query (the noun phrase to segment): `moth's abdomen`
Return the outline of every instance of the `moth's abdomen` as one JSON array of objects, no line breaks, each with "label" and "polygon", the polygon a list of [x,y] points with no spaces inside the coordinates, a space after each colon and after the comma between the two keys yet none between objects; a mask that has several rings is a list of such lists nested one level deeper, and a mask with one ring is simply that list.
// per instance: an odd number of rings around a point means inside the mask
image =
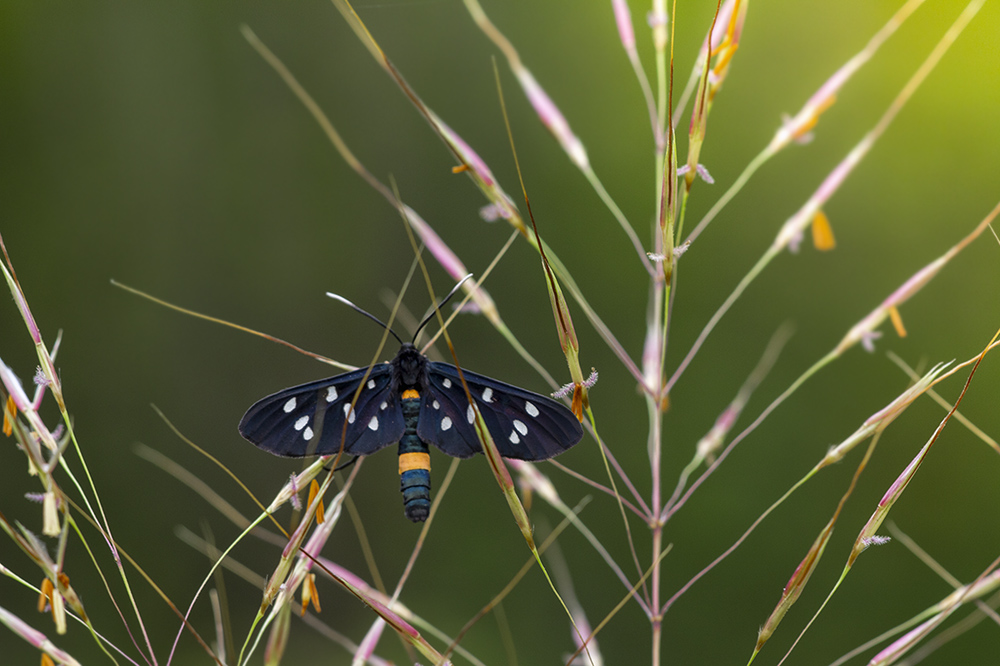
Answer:
[{"label": "moth's abdomen", "polygon": [[[425,454],[400,454],[400,470],[401,490],[404,501],[404,512],[407,518],[414,522],[422,522],[426,520],[429,514],[430,506],[430,488],[429,455]],[[423,457],[427,466],[423,468],[413,468],[404,470],[404,458],[411,455],[419,455]]]},{"label": "moth's abdomen", "polygon": [[413,390],[403,391],[401,403],[405,426],[404,433],[400,440],[398,449],[400,478],[404,504],[404,513],[412,522],[422,522],[427,519],[430,509],[430,459],[427,445],[417,435],[417,424],[419,420],[420,404],[419,392]]}]

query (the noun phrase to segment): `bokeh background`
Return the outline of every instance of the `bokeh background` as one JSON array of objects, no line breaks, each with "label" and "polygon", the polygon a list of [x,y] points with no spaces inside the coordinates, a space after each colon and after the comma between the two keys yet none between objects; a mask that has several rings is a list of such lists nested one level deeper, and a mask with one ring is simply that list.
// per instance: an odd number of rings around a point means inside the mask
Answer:
[{"label": "bokeh background", "polygon": [[[482,199],[435,136],[353,36],[330,2],[67,2],[4,2],[0,14],[0,230],[46,340],[65,331],[57,363],[74,423],[117,539],[179,606],[186,607],[209,563],[174,535],[179,525],[229,544],[238,531],[198,496],[132,452],[140,441],[189,468],[248,515],[254,505],[223,472],[172,434],[150,407],[154,404],[266,501],[299,465],[254,450],[235,430],[244,409],[266,393],[331,374],[327,367],[257,338],[170,311],[112,287],[112,278],[192,309],[253,327],[348,363],[365,364],[377,349],[378,328],[322,295],[330,289],[383,316],[385,295],[399,289],[413,255],[397,212],[349,170],[304,109],[239,33],[244,22],[289,66],[374,175],[396,180],[402,198],[424,216],[476,274],[481,273],[509,235],[509,227],[479,220]],[[669,485],[783,321],[794,322],[797,334],[740,422],[742,427],[902,281],[965,235],[997,203],[1000,178],[1000,6],[988,3],[870,155],[826,208],[839,242],[836,252],[782,255],[725,319],[673,393],[664,466]],[[1000,247],[985,235],[902,310],[909,337],[886,332],[874,355],[857,349],[813,379],[748,439],[667,528],[664,593],[668,595],[720,552],[824,453],[905,388],[908,380],[884,355],[890,349],[915,366],[975,355],[1000,325]],[[823,116],[813,144],[791,148],[764,168],[684,258],[671,342],[675,365],[712,313],[819,182],[868,130],[965,4],[931,0],[904,25]],[[609,4],[523,1],[485,4],[585,143],[596,171],[644,239],[648,238],[654,188],[649,126],[637,84],[620,47]],[[738,56],[714,107],[702,159],[718,184],[698,184],[689,208],[688,229],[821,82],[863,46],[901,3],[865,0],[819,3],[753,2]],[[664,663],[744,663],[782,587],[837,503],[861,452],[794,495],[735,555],[691,590],[664,620]],[[647,285],[628,240],[539,122],[502,62],[499,67],[524,176],[540,228],[634,359],[641,351]],[[496,54],[457,0],[358,2],[358,13],[423,99],[485,158],[510,193],[518,190],[490,61]],[[509,580],[529,555],[482,458],[463,463],[401,600],[444,631],[453,634]],[[959,579],[972,581],[1000,553],[1000,459],[962,427],[952,423],[891,517]],[[947,595],[948,585],[897,543],[866,553],[790,663],[823,664]],[[944,412],[924,398],[886,433],[808,590],[759,660],[775,663],[834,583],[858,529],[890,483],[929,435]],[[575,308],[584,365],[602,373],[591,398],[604,435],[645,495],[649,492],[645,413],[633,383]],[[520,341],[556,376],[568,382],[536,255],[518,241],[486,285]],[[401,514],[394,454],[368,460],[353,493],[382,575],[393,585],[419,533]],[[567,620],[536,569],[503,603],[519,664],[553,664],[573,649]],[[450,330],[464,366],[542,392],[547,387],[481,318],[463,315]],[[559,543],[592,624],[614,607],[624,590],[578,533],[567,530]],[[0,447],[0,505],[6,515],[39,532],[40,508],[22,497],[39,489],[10,441]],[[648,661],[650,625],[630,603],[599,637],[608,664]],[[123,647],[128,640],[82,547],[72,542],[67,570],[101,630]],[[1000,369],[987,357],[962,410],[989,434],[1000,435]],[[679,3],[676,50],[678,81],[685,81],[716,3]],[[0,356],[28,381],[38,361],[12,302],[0,298]],[[998,627],[986,621],[924,663],[996,663]],[[323,621],[358,641],[375,616],[331,584],[322,585]],[[134,571],[131,579],[161,661],[179,622]],[[628,572],[628,551],[615,504],[597,496],[582,515]],[[349,655],[296,621],[286,663],[349,663]],[[475,627],[463,644],[489,664],[512,663],[492,615]],[[227,590],[236,639],[243,641],[261,593],[230,575]],[[0,579],[0,604],[54,635],[29,590]],[[326,555],[367,577],[356,534],[345,519],[327,546]],[[262,575],[272,571],[279,550],[250,538],[232,556]],[[105,660],[79,625],[55,641],[88,665]],[[586,441],[561,461],[600,480],[603,470],[594,442]],[[5,629],[0,635],[4,663],[37,663],[37,653]],[[38,571],[4,538],[0,563],[37,584]],[[641,54],[653,72],[645,4],[632,2]],[[548,466],[570,505],[592,492]],[[542,536],[560,517],[537,501],[532,515]],[[408,659],[395,637],[384,636],[378,653],[401,664]],[[209,663],[187,635],[175,663]],[[102,570],[123,599],[110,559],[91,532]],[[208,637],[211,618],[203,598],[192,619]],[[430,300],[415,286],[404,303],[421,313]],[[649,533],[635,520],[638,549],[648,565]],[[431,267],[438,294],[451,286],[442,269]],[[449,461],[434,457],[437,483]],[[942,387],[954,399],[961,379]]]}]

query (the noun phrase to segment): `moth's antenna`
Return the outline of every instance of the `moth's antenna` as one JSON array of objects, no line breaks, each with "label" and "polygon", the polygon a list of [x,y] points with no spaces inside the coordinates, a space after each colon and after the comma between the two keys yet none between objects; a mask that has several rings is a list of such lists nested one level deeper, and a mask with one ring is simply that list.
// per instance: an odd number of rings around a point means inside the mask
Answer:
[{"label": "moth's antenna", "polygon": [[448,294],[421,322],[416,329],[413,335],[413,340],[415,341],[421,330],[426,324],[428,324],[438,310],[444,306],[455,294],[463,284],[474,275],[470,273],[456,284]]},{"label": "moth's antenna", "polygon": [[347,305],[359,313],[374,321],[386,330],[402,345],[403,341],[399,337],[390,327],[376,317],[345,298],[336,294],[330,292],[326,292],[326,295],[331,298]]}]

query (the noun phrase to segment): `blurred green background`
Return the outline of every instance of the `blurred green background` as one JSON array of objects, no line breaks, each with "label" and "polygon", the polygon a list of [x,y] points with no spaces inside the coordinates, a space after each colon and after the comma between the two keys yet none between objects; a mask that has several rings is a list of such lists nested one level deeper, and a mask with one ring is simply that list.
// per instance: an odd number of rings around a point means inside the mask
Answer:
[{"label": "blurred green background", "polygon": [[[149,406],[158,405],[185,435],[223,461],[265,502],[299,465],[259,452],[239,437],[235,426],[250,403],[283,387],[332,374],[325,366],[259,339],[169,311],[110,286],[112,278],[181,305],[270,333],[347,363],[366,364],[377,348],[378,328],[322,295],[333,290],[383,317],[385,293],[399,289],[413,256],[397,212],[350,171],[300,104],[239,34],[244,22],[288,65],[375,176],[395,179],[402,198],[424,216],[475,273],[481,273],[509,235],[509,227],[479,220],[482,198],[465,176],[451,174],[453,159],[328,3],[176,2],[4,3],[0,12],[0,230],[46,341],[65,331],[57,363],[77,432],[117,539],[179,607],[186,607],[209,565],[174,535],[179,525],[229,544],[238,530],[187,488],[132,452],[141,441],[189,468],[249,516],[255,506],[224,473],[173,435]],[[988,3],[869,156],[826,207],[839,243],[836,252],[780,256],[725,319],[673,393],[664,463],[667,490],[782,322],[794,321],[797,334],[740,421],[740,429],[899,284],[966,234],[997,203],[1000,180],[1000,6]],[[887,330],[874,356],[857,348],[811,381],[750,437],[668,526],[663,594],[667,597],[724,549],[824,453],[905,388],[908,380],[884,355],[891,349],[915,366],[974,356],[1000,325],[1000,250],[984,235],[903,309],[905,340]],[[870,128],[965,4],[931,0],[908,21],[822,117],[814,143],[790,148],[765,167],[684,258],[669,355],[674,368],[713,312],[820,181]],[[645,241],[648,237],[654,186],[649,126],[637,84],[619,43],[609,4],[523,1],[484,6],[583,139],[598,174]],[[899,2],[752,3],[742,43],[712,114],[703,160],[718,184],[697,184],[688,212],[690,229],[790,114],[883,25]],[[861,452],[813,481],[760,527],[741,549],[678,602],[664,620],[664,664],[744,663],[786,580],[837,504]],[[648,284],[625,236],[534,115],[502,61],[500,70],[524,176],[540,228],[633,359],[640,355]],[[420,96],[481,154],[513,197],[519,190],[491,73],[493,49],[457,0],[358,2],[357,12]],[[508,582],[529,555],[482,457],[463,463],[401,600],[451,635]],[[1000,460],[955,422],[951,424],[891,517],[959,579],[972,582],[1000,552]],[[788,663],[824,664],[947,595],[950,587],[897,542],[866,554]],[[835,582],[855,536],[886,488],[930,434],[944,412],[924,398],[887,432],[844,515],[822,567],[757,663],[775,663]],[[591,399],[604,436],[647,498],[646,415],[632,381],[574,306],[584,365],[602,373]],[[536,255],[518,241],[486,284],[522,344],[562,381],[567,380]],[[353,493],[386,584],[395,585],[419,531],[402,516],[393,453],[366,462]],[[503,604],[520,664],[554,664],[573,650],[568,622],[536,569]],[[547,387],[482,318],[464,315],[451,329],[463,366],[535,390]],[[600,621],[625,591],[581,535],[569,529],[559,542],[592,625]],[[0,448],[0,508],[38,532],[41,510],[22,496],[40,490],[10,440]],[[99,628],[122,647],[129,641],[81,545],[73,539],[66,568]],[[648,663],[650,625],[632,603],[599,636],[608,664]],[[87,665],[104,661],[80,625],[58,638],[28,590],[0,579],[0,604],[45,631]],[[1000,434],[998,359],[989,357],[974,381],[962,411],[993,436]],[[678,81],[685,82],[716,3],[679,3],[676,51]],[[34,350],[11,300],[1,299],[0,356],[27,382],[35,371]],[[330,583],[322,583],[323,621],[359,641],[375,616]],[[635,576],[615,503],[597,495],[582,515],[626,571]],[[924,663],[996,663],[996,626],[986,622]],[[133,571],[131,580],[162,664],[179,622]],[[349,655],[296,620],[286,663],[349,663]],[[227,589],[236,639],[241,643],[260,601],[259,591],[228,575]],[[510,663],[495,618],[487,616],[462,643],[489,664]],[[345,518],[324,552],[369,579],[355,533]],[[232,555],[263,576],[272,572],[279,550],[249,538]],[[606,482],[596,446],[588,439],[560,461]],[[37,663],[37,653],[5,629],[0,634],[5,663]],[[36,584],[40,574],[3,538],[0,562]],[[645,4],[632,2],[642,58],[652,66]],[[592,491],[545,465],[571,506]],[[109,557],[92,531],[88,537],[120,602],[124,599]],[[537,500],[532,515],[542,537],[561,517]],[[409,659],[394,636],[384,636],[378,653],[401,664]],[[209,663],[187,635],[175,663]],[[192,616],[206,638],[213,633],[205,597]],[[404,302],[419,314],[430,301],[416,282]],[[648,566],[649,531],[633,520],[640,558]],[[431,267],[438,294],[451,286],[442,269]],[[435,484],[450,461],[434,454]],[[962,380],[952,380],[942,391],[953,400]]]}]

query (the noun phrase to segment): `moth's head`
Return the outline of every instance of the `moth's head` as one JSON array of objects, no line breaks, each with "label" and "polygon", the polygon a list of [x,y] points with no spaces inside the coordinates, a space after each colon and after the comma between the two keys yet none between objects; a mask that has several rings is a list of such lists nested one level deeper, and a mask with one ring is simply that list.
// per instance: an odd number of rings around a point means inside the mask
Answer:
[{"label": "moth's head", "polygon": [[403,388],[415,387],[418,391],[422,391],[424,382],[426,359],[412,343],[403,343],[396,357],[392,362],[394,369],[394,380]]}]

